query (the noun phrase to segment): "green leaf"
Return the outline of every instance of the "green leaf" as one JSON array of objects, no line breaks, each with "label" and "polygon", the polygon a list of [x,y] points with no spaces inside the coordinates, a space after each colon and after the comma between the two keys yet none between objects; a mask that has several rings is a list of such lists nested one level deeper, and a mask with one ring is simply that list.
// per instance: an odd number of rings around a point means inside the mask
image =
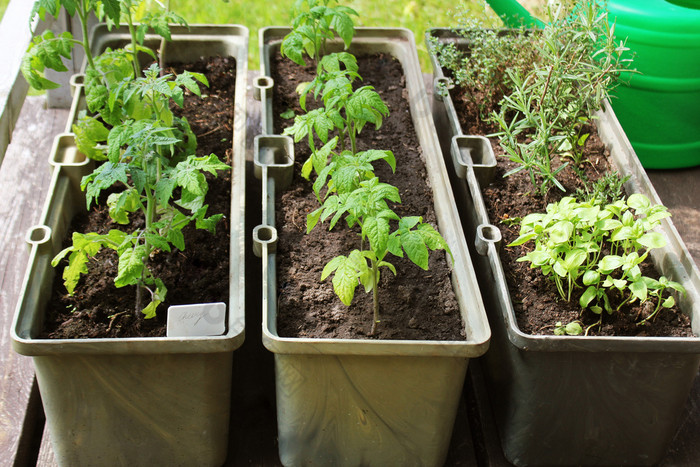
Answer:
[{"label": "green leaf", "polygon": [[64,284],[69,294],[72,295],[79,280],[81,274],[87,274],[88,270],[87,266],[88,256],[84,250],[78,250],[72,252],[69,258],[69,263],[64,270],[63,274]]},{"label": "green leaf", "polygon": [[143,261],[147,254],[147,250],[145,245],[138,245],[133,248],[127,249],[119,256],[118,270],[118,274],[115,280],[115,286],[119,288],[124,286],[136,284],[139,280],[145,267]]},{"label": "green leaf", "polygon": [[350,46],[352,39],[354,35],[354,24],[352,19],[347,15],[343,13],[339,13],[334,17],[333,24],[338,35],[343,41],[346,49]]},{"label": "green leaf", "polygon": [[429,253],[422,236],[418,231],[410,231],[402,234],[400,237],[402,247],[411,261],[426,271],[428,268]]},{"label": "green leaf", "polygon": [[162,178],[155,184],[155,193],[156,199],[160,207],[166,207],[169,203],[173,193],[173,191],[176,186],[176,180],[169,178]]},{"label": "green leaf", "polygon": [[552,226],[550,230],[550,239],[557,245],[562,244],[567,242],[571,236],[574,230],[574,226],[572,222],[568,221],[559,221]]},{"label": "green leaf", "polygon": [[627,201],[627,204],[636,211],[640,211],[645,212],[651,207],[651,203],[649,199],[644,195],[639,193],[635,193],[630,195]]},{"label": "green leaf", "polygon": [[119,193],[114,193],[110,194],[107,200],[107,204],[109,208],[109,215],[114,221],[120,224],[125,225],[129,223],[129,213],[134,212],[139,206],[139,198],[138,193],[132,189]]},{"label": "green leaf", "polygon": [[321,216],[323,212],[323,208],[322,207],[315,210],[308,214],[307,215],[307,234],[315,227],[320,219]]},{"label": "green leaf", "polygon": [[153,300],[144,308],[143,308],[142,312],[144,315],[144,319],[151,319],[155,317],[157,308],[162,302],[158,300]]},{"label": "green leaf", "polygon": [[185,250],[184,234],[180,230],[176,229],[170,229],[167,233],[167,240],[177,248],[181,251]]},{"label": "green leaf", "polygon": [[[333,258],[324,268],[321,276],[321,280],[325,280],[330,274],[334,272],[333,280],[332,281],[335,293],[346,306],[350,305],[354,296],[355,289],[359,283],[358,279],[361,274],[367,267],[364,259],[358,250],[353,250],[348,257],[340,256]],[[364,268],[361,267],[364,263]]]},{"label": "green leaf", "polygon": [[663,248],[666,244],[666,240],[664,236],[660,233],[656,232],[648,232],[640,237],[637,241],[640,244],[650,249],[659,248]]},{"label": "green leaf", "polygon": [[616,269],[621,267],[624,263],[623,258],[617,255],[608,255],[603,257],[598,264],[599,269],[602,274],[609,274]]},{"label": "green leaf", "polygon": [[587,270],[584,274],[582,280],[584,285],[588,285],[586,286],[598,284],[600,280],[600,273],[596,271],[592,270]]},{"label": "green leaf", "polygon": [[62,58],[70,59],[73,45],[72,35],[68,32],[64,32],[57,36],[52,31],[48,30],[41,35],[34,38],[22,59],[20,69],[30,86],[38,90],[53,89],[58,88],[60,85],[49,80],[43,77],[42,74],[46,68],[61,72],[68,71],[67,67],[63,63]]},{"label": "green leaf", "polygon": [[527,233],[519,236],[516,240],[507,245],[509,247],[518,246],[526,243],[533,239],[537,238],[537,233],[531,231]]},{"label": "green leaf", "polygon": [[629,285],[629,289],[632,294],[642,302],[647,299],[647,287],[645,281],[641,279],[630,283]]},{"label": "green leaf", "polygon": [[303,44],[303,37],[297,31],[291,31],[282,41],[280,52],[282,56],[285,56],[294,62],[301,66],[305,66],[306,64],[303,58],[304,45]]},{"label": "green leaf", "polygon": [[579,300],[579,303],[582,308],[587,308],[591,302],[597,295],[597,288],[591,284],[581,296]]},{"label": "green leaf", "polygon": [[389,223],[386,219],[373,217],[368,217],[363,225],[363,233],[367,235],[370,243],[370,247],[377,257],[378,258],[383,258],[386,253],[390,227]]},{"label": "green leaf", "polygon": [[157,234],[147,232],[145,235],[146,241],[151,245],[156,248],[169,252],[171,251],[170,245],[167,240],[167,239]]},{"label": "green leaf", "polygon": [[90,159],[98,161],[106,160],[107,158],[101,143],[105,143],[108,139],[109,131],[98,119],[88,116],[83,116],[72,127],[75,137],[76,146],[80,152]]}]

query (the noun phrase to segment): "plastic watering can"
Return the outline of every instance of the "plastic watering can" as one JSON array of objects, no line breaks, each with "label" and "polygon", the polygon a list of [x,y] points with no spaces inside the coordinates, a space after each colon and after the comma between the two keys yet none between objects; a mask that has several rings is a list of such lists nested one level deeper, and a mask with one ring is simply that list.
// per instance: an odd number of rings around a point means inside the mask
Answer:
[{"label": "plastic watering can", "polygon": [[[625,73],[622,79],[624,83],[613,92],[612,106],[644,168],[678,168],[700,165],[700,0],[607,0],[609,22],[615,22],[615,34],[619,41],[627,38],[626,45],[635,53],[633,67],[640,73]],[[544,24],[534,17],[515,0],[487,0],[508,27],[540,27]]]}]

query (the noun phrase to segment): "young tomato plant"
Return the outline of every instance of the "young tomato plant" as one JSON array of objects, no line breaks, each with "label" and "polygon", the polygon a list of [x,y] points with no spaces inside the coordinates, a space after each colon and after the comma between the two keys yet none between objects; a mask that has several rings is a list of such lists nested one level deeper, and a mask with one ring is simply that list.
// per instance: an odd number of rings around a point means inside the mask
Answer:
[{"label": "young tomato plant", "polygon": [[[639,265],[648,258],[650,249],[665,247],[666,241],[662,234],[654,231],[662,219],[671,216],[664,206],[651,204],[648,198],[640,194],[633,194],[627,200],[621,199],[608,204],[598,204],[594,201],[580,202],[571,197],[565,197],[559,202],[548,205],[545,213],[530,214],[521,220],[520,236],[508,246],[518,246],[534,240],[535,248],[517,261],[529,261],[532,268],[539,268],[543,274],[554,281],[562,298],[571,302],[573,290],[578,290],[580,294],[579,303],[582,309],[589,309],[600,316],[599,320],[585,330],[586,335],[592,327],[601,326],[603,310],[608,313],[619,312],[624,305],[638,300],[642,303],[655,300],[656,306],[654,312],[637,323],[642,325],[655,316],[661,307],[671,308],[675,303],[673,296],[665,293],[672,290],[685,293],[681,285],[662,276],[659,280],[644,276]],[[617,306],[613,308],[611,298],[617,299]],[[568,332],[579,329],[573,326]]]},{"label": "young tomato plant", "polygon": [[[421,218],[415,216],[399,218],[388,206],[387,201],[400,203],[398,189],[391,185],[379,182],[377,177],[362,181],[352,192],[328,196],[322,207],[310,215],[307,221],[307,231],[311,230],[319,220],[323,221],[332,216],[329,229],[344,215],[350,227],[357,223],[361,231],[362,246],[367,242],[368,249],[363,248],[353,250],[348,256],[340,255],[329,261],[322,270],[321,281],[333,274],[334,291],[345,305],[349,306],[352,301],[356,287],[361,284],[367,293],[373,292],[373,324],[370,334],[374,335],[380,321],[379,296],[380,267],[386,267],[396,276],[397,271],[393,264],[386,260],[386,255],[390,253],[398,257],[404,257],[404,251],[409,259],[424,270],[428,269],[429,250],[443,249],[449,252],[449,247],[437,231],[429,224],[423,223]],[[398,228],[391,233],[390,220],[398,221]]]},{"label": "young tomato plant", "polygon": [[134,78],[140,74],[137,55],[140,51],[155,57],[155,53],[143,45],[146,32],[152,30],[166,39],[170,39],[170,23],[187,24],[183,18],[169,10],[163,9],[143,16],[137,26],[133,16],[144,0],[36,0],[31,13],[32,22],[37,16],[44,21],[47,15],[57,17],[62,7],[68,16],[78,18],[81,26],[82,40],[76,40],[70,32],[64,32],[58,35],[49,30],[33,39],[22,61],[21,70],[28,83],[37,90],[54,89],[60,85],[45,78],[42,73],[48,68],[59,72],[68,71],[61,58],[70,58],[74,46],[78,44],[84,49],[87,62],[85,88],[91,87],[93,79],[105,79],[108,84],[113,69],[109,60],[95,61],[89,41],[88,22],[89,16],[94,14],[100,21],[105,21],[110,28],[118,25],[123,17],[128,26],[131,38],[130,45],[125,48]]},{"label": "young tomato plant", "polygon": [[330,6],[331,0],[296,0],[293,9],[296,15],[292,21],[292,30],[283,40],[280,50],[282,54],[301,66],[305,66],[304,52],[317,63],[325,53],[327,40],[334,38],[336,33],[344,43],[345,47],[349,47],[354,35],[354,23],[351,16],[357,16],[357,12],[351,8],[342,5]]},{"label": "young tomato plant", "polygon": [[[300,106],[306,113],[296,116],[292,126],[285,129],[284,134],[293,135],[296,143],[307,137],[311,155],[302,167],[302,176],[308,180],[314,172],[313,190],[322,206],[307,215],[307,234],[319,223],[330,219],[329,229],[334,228],[343,217],[350,228],[359,227],[360,247],[330,260],[324,267],[321,276],[322,281],[331,276],[334,292],[345,305],[351,305],[357,286],[362,285],[367,293],[373,292],[373,322],[370,334],[374,335],[380,321],[379,298],[380,268],[388,268],[395,276],[398,270],[386,258],[389,253],[399,257],[407,256],[412,262],[424,269],[428,269],[429,250],[443,249],[449,252],[448,244],[433,227],[415,216],[401,218],[390,208],[388,203],[401,203],[399,192],[395,186],[381,182],[374,172],[373,162],[384,160],[395,172],[397,160],[391,151],[372,149],[365,151],[357,151],[357,137],[368,122],[379,128],[390,111],[372,86],[353,87],[354,80],[360,79],[356,58],[351,53],[343,52],[320,56],[324,49],[321,40],[332,37],[328,26],[333,24],[328,18],[318,22],[320,29],[312,28],[298,17],[294,24],[294,31],[287,36],[282,45],[282,54],[303,66],[302,50],[306,50],[317,62],[317,74],[312,81],[299,86]],[[352,37],[350,27],[343,33],[339,27],[345,20],[340,16],[334,16],[336,29],[348,48]],[[317,101],[320,96],[324,106],[306,112],[307,98],[310,92]],[[327,14],[328,8],[319,8],[315,0],[308,0],[311,14]],[[397,222],[397,228],[392,232],[391,222]],[[298,30],[301,23],[306,27],[305,32]],[[316,138],[323,144],[316,148]],[[340,152],[334,152],[340,143]],[[350,147],[346,149],[346,139]]]},{"label": "young tomato plant", "polygon": [[[168,75],[160,77],[158,65],[153,65],[147,72],[145,77],[125,82],[119,89],[123,92],[125,102],[138,98],[151,110],[150,118],[127,119],[110,130],[107,138],[106,161],[83,179],[81,186],[86,192],[88,209],[104,190],[114,187],[125,187],[122,191],[110,194],[107,200],[110,217],[119,224],[130,224],[130,214],[138,211],[143,215],[144,225],[129,232],[114,229],[103,235],[74,233],[73,245],[65,249],[54,258],[52,263],[55,267],[64,256],[69,255],[63,277],[69,293],[73,293],[81,274],[87,273],[87,260],[104,247],[114,249],[119,255],[118,274],[114,281],[117,287],[136,285],[136,315],[143,313],[147,319],[155,316],[157,306],[165,299],[167,288],[149,269],[149,260],[156,250],[171,251],[172,246],[183,251],[185,246],[182,228],[194,221],[196,226],[213,232],[221,214],[206,217],[207,207],[203,201],[209,187],[203,172],[216,175],[217,171],[230,168],[213,154],[202,158],[182,151],[180,134],[166,124],[173,120],[168,105],[170,98],[181,105],[184,86],[199,94],[195,79],[205,81],[201,75],[183,74],[174,79]],[[150,293],[149,303],[144,306],[142,297],[143,289]],[[177,187],[181,198],[172,200]]]},{"label": "young tomato plant", "polygon": [[307,136],[312,153],[316,151],[314,140],[314,135],[325,145],[328,141],[330,131],[338,130],[340,134],[341,151],[345,146],[345,141],[349,138],[351,154],[357,153],[356,137],[369,122],[379,129],[389,112],[387,106],[372,86],[362,86],[353,90],[352,82],[359,77],[355,58],[349,53],[327,55],[319,64],[316,78],[305,87],[301,94],[300,101],[302,108],[306,109],[306,95],[313,90],[315,96],[321,95],[324,106],[295,117],[294,124],[284,130],[284,135],[292,135],[296,142]]}]

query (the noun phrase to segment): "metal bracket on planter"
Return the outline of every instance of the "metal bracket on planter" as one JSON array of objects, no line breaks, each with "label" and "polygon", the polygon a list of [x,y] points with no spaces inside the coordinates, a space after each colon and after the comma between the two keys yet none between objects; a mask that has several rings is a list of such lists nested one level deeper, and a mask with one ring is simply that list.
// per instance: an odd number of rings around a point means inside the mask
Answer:
[{"label": "metal bracket on planter", "polygon": [[452,137],[451,148],[451,153],[456,173],[459,178],[466,179],[468,170],[471,168],[474,172],[476,179],[480,186],[485,186],[492,180],[495,173],[496,165],[496,158],[490,143],[488,139],[484,136],[462,135]]},{"label": "metal bracket on planter", "polygon": [[444,77],[439,77],[434,80],[433,85],[433,89],[434,95],[438,100],[442,101],[445,95],[449,93],[450,90],[454,88],[454,83],[450,78]]}]

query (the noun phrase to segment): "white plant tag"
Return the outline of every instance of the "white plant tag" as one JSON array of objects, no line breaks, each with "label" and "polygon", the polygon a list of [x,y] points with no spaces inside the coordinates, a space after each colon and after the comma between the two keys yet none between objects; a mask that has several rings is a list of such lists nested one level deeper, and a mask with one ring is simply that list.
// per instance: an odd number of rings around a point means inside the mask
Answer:
[{"label": "white plant tag", "polygon": [[226,303],[205,303],[198,304],[170,306],[168,310],[166,335],[169,337],[181,337],[212,336],[221,335],[225,333]]}]

